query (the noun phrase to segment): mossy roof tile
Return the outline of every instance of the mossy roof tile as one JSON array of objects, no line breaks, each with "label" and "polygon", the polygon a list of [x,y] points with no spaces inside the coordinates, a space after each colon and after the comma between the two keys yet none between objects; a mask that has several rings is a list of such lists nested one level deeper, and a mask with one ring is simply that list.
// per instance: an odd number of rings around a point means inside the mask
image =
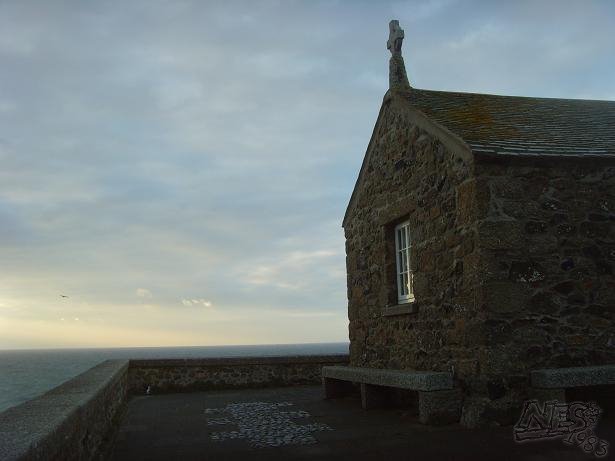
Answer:
[{"label": "mossy roof tile", "polygon": [[475,153],[546,156],[550,155],[591,156],[615,156],[615,101],[539,98],[425,90],[412,88],[407,96],[411,104],[431,119],[445,127],[463,139]]}]

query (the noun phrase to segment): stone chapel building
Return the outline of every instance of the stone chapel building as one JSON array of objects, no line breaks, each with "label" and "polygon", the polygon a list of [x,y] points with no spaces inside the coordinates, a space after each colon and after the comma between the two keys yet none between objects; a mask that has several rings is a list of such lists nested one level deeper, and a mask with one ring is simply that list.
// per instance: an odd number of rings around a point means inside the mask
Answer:
[{"label": "stone chapel building", "polygon": [[390,86],[384,98],[343,222],[346,240],[350,360],[350,366],[400,370],[452,371],[456,385],[463,391],[463,412],[509,423],[530,393],[530,372],[536,369],[615,364],[615,102],[490,95],[417,89],[409,85],[401,52],[403,32],[393,20],[388,46],[391,51]]}]

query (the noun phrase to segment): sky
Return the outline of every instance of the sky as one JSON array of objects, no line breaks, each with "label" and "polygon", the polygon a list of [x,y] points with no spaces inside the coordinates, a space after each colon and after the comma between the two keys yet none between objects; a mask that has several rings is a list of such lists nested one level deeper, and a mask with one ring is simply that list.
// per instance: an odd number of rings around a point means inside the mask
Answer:
[{"label": "sky", "polygon": [[380,1],[56,1],[0,0],[0,348],[226,345],[347,341],[348,333],[344,240],[341,222],[388,83],[388,20],[398,19],[405,32],[403,53],[411,86],[421,88],[514,95],[615,100],[615,3],[608,1],[456,1],[452,0]]}]

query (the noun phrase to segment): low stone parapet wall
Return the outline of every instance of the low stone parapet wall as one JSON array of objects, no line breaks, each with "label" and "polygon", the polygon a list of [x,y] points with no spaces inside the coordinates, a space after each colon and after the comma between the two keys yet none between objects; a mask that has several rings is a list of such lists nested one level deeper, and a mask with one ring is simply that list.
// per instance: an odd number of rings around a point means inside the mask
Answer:
[{"label": "low stone parapet wall", "polygon": [[179,392],[220,389],[280,386],[321,383],[321,368],[326,365],[348,364],[348,355],[323,355],[318,356],[218,358],[196,359],[161,359],[131,360],[129,370],[130,394],[145,394],[149,388],[151,393],[170,392]]},{"label": "low stone parapet wall", "polygon": [[103,459],[112,434],[130,393],[144,394],[149,385],[151,393],[168,392],[184,392],[213,389],[262,387],[321,383],[321,366],[348,363],[348,355],[185,359],[108,360],[36,398],[0,413],[0,461],[47,460],[90,460]]},{"label": "low stone parapet wall", "polygon": [[103,455],[103,449],[127,400],[129,360],[108,360],[36,398],[0,413],[0,457],[1,461],[26,460],[83,460],[100,459]]}]

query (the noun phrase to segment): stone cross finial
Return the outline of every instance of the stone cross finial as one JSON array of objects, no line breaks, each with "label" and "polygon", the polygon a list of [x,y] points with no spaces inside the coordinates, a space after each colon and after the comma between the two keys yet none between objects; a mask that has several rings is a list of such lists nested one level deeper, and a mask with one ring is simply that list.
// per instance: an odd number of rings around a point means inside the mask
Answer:
[{"label": "stone cross finial", "polygon": [[393,56],[397,55],[401,55],[402,44],[404,37],[404,32],[399,25],[399,20],[391,20],[389,24],[389,38],[387,42],[387,47],[390,51]]},{"label": "stone cross finial", "polygon": [[401,52],[402,44],[404,37],[404,32],[399,25],[398,20],[391,20],[389,24],[389,38],[387,42],[387,47],[390,51],[392,55],[389,62],[389,90],[408,91],[410,87],[407,77],[403,58]]}]

